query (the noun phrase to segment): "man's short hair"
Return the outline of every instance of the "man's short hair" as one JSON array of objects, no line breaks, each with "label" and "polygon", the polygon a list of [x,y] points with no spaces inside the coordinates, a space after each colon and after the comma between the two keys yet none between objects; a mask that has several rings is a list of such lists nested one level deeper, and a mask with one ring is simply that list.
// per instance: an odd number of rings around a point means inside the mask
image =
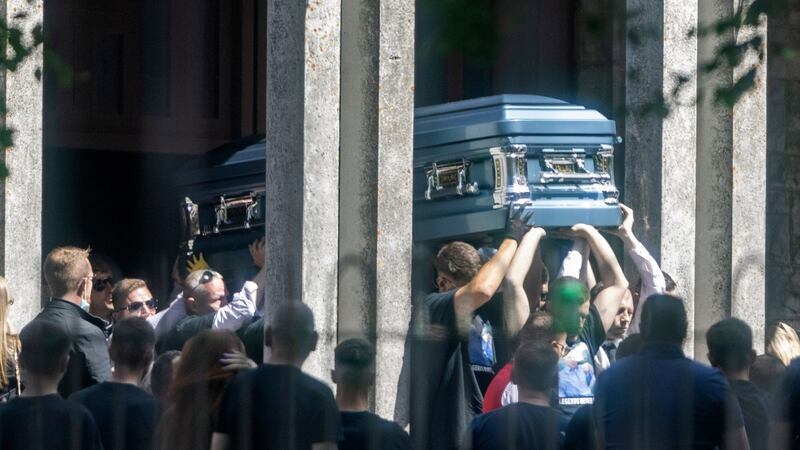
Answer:
[{"label": "man's short hair", "polygon": [[165,352],[158,357],[154,363],[150,375],[150,390],[152,394],[159,398],[166,398],[171,383],[173,378],[173,365],[176,358],[180,357],[181,352],[177,350],[171,350]]},{"label": "man's short hair", "polygon": [[554,323],[554,327],[556,331],[567,332],[568,334],[577,333],[579,324],[579,310],[582,305],[590,300],[589,292],[585,283],[574,277],[565,276],[558,278],[550,283],[548,295],[549,299],[549,310],[552,315]]},{"label": "man's short hair", "polygon": [[210,269],[202,269],[191,272],[187,275],[184,281],[184,296],[193,296],[197,295],[200,287],[210,282],[211,280],[216,279],[224,280],[223,276],[220,273]]},{"label": "man's short hair", "polygon": [[743,321],[737,318],[731,317],[722,320],[711,326],[706,335],[706,339],[710,357],[716,366],[723,370],[742,370],[748,368],[750,362],[749,358],[753,350],[753,340],[751,328]]},{"label": "man's short hair", "polygon": [[94,272],[103,272],[109,274],[114,279],[119,279],[121,276],[121,271],[118,265],[108,256],[94,249],[88,256],[89,261]]},{"label": "man's short hair", "polygon": [[374,381],[375,347],[368,341],[361,338],[353,338],[341,342],[335,349],[335,368],[338,378],[337,383],[356,388],[362,388],[371,385]]},{"label": "man's short hair", "polygon": [[555,383],[559,358],[555,351],[549,343],[539,342],[535,342],[522,344],[514,354],[514,363],[511,376],[512,380],[521,387],[533,390],[539,392],[548,392]]},{"label": "man's short hair", "polygon": [[309,347],[312,340],[316,337],[313,312],[307,305],[298,300],[286,300],[278,305],[273,314],[269,325],[271,330],[272,344],[289,348],[298,351],[311,351]]},{"label": "man's short hair", "polygon": [[129,278],[118,281],[112,288],[111,296],[114,309],[119,310],[125,307],[127,297],[134,291],[140,288],[147,288],[145,280]]},{"label": "man's short hair", "polygon": [[460,285],[464,285],[468,283],[473,279],[480,269],[482,265],[480,254],[474,247],[464,242],[456,241],[445,245],[440,249],[435,258],[434,263],[436,270],[452,277],[455,282]]},{"label": "man's short hair", "polygon": [[58,324],[42,320],[34,320],[24,327],[20,334],[21,348],[19,359],[21,365],[28,373],[45,376],[54,376],[59,373],[61,360],[70,352],[72,342],[65,329]]},{"label": "man's short hair", "polygon": [[683,299],[668,295],[652,295],[647,299],[642,311],[640,329],[644,342],[666,342],[680,345],[686,337],[688,328],[688,321]]},{"label": "man's short hair", "polygon": [[50,290],[51,296],[56,297],[61,297],[69,293],[77,291],[80,284],[83,279],[91,275],[92,270],[88,260],[89,250],[75,247],[57,247],[50,252],[47,256],[44,263],[44,276]]},{"label": "man's short hair", "polygon": [[155,332],[153,328],[144,318],[138,317],[129,317],[115,323],[111,340],[109,347],[109,356],[116,366],[121,366],[134,369],[139,369],[152,363],[155,341]]},{"label": "man's short hair", "polygon": [[548,312],[542,311],[538,311],[530,315],[528,319],[518,333],[517,338],[517,342],[519,346],[531,343],[542,342],[550,344],[554,337],[553,318]]}]

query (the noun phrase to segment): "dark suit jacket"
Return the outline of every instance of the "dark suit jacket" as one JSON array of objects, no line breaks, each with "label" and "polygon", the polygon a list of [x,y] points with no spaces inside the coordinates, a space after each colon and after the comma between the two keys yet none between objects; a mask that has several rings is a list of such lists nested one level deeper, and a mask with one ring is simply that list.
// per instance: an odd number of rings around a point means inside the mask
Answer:
[{"label": "dark suit jacket", "polygon": [[101,319],[91,315],[73,303],[59,299],[51,299],[43,310],[32,321],[47,321],[63,328],[72,340],[72,346],[68,368],[58,387],[59,394],[65,398],[74,392],[97,383],[109,380],[111,376],[111,365],[104,330],[106,323]]}]

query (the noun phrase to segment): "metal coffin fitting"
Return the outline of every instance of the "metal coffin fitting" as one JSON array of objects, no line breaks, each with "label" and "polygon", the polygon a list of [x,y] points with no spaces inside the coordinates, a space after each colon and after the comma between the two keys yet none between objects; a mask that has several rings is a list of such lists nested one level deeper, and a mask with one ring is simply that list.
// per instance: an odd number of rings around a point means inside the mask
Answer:
[{"label": "metal coffin fitting", "polygon": [[547,97],[520,95],[503,95],[417,109],[415,120],[414,219],[414,240],[418,242],[462,238],[477,238],[481,235],[490,235],[503,229],[510,203],[523,203],[534,212],[530,224],[545,227],[568,227],[580,222],[600,227],[619,226],[618,191],[614,184],[613,161],[614,145],[617,141],[614,123],[595,111]]}]

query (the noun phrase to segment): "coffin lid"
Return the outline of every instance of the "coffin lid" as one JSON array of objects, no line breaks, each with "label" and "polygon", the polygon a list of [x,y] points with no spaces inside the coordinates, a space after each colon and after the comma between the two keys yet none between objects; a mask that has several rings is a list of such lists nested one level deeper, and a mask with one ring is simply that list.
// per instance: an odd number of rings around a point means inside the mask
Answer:
[{"label": "coffin lid", "polygon": [[589,136],[612,136],[616,133],[614,121],[608,119],[598,112],[554,98],[536,95],[505,94],[418,108],[415,111],[414,134],[414,149],[451,144],[459,142],[505,136],[538,135]]},{"label": "coffin lid", "polygon": [[192,160],[183,167],[176,181],[178,185],[191,185],[231,179],[241,178],[246,176],[257,175],[262,177],[265,171],[266,139],[264,133],[243,138],[227,143],[208,152],[203,155]]}]

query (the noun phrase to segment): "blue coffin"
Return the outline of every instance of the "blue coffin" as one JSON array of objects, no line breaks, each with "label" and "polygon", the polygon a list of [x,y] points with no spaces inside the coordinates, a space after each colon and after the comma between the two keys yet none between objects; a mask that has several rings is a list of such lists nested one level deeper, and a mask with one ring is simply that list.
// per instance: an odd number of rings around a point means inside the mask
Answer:
[{"label": "blue coffin", "polygon": [[614,184],[613,163],[614,146],[618,141],[614,122],[596,111],[548,97],[529,95],[500,95],[421,108],[415,111],[414,142],[414,240],[418,242],[488,234],[504,229],[509,204],[518,203],[533,211],[531,224],[544,227],[567,227],[579,222],[601,227],[617,227],[620,222],[618,191]]}]

